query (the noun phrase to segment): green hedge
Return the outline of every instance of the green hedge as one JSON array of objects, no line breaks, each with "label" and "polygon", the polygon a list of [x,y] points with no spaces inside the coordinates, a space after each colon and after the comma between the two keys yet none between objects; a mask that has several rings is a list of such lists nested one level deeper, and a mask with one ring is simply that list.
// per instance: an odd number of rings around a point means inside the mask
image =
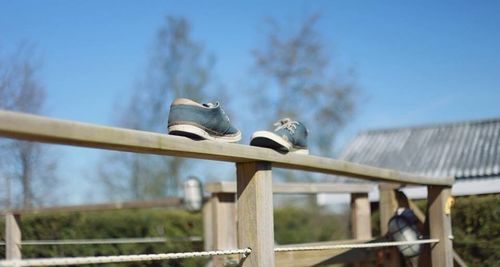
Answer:
[{"label": "green hedge", "polygon": [[[201,214],[192,214],[181,210],[161,209],[150,209],[148,210],[129,210],[98,212],[74,213],[42,214],[23,215],[20,226],[24,240],[47,240],[121,238],[146,237],[154,237],[163,236],[171,238],[194,236],[202,236],[202,225]],[[23,258],[30,258],[86,256],[117,255],[161,253],[192,251],[203,251],[203,244],[199,242],[167,242],[166,243],[134,244],[94,245],[23,246]],[[192,259],[161,261],[121,264],[110,264],[105,266],[203,266],[205,259],[201,258]],[[4,259],[5,249],[3,249],[0,256]],[[4,226],[1,230],[3,236]]]},{"label": "green hedge", "polygon": [[[171,209],[147,209],[145,210],[130,210],[72,213],[32,214],[23,216],[20,225],[24,240],[96,239],[167,236],[171,238],[203,235],[201,214]],[[320,241],[348,238],[347,215],[339,216],[316,207],[309,209],[290,206],[275,210],[274,216],[275,226],[275,238],[277,243],[285,244]],[[23,258],[32,258],[114,255],[161,253],[189,251],[203,251],[203,243],[175,242],[158,244],[133,244],[95,245],[23,246]],[[204,266],[205,258],[134,263],[110,264],[105,266]],[[0,220],[0,232],[2,237],[4,232],[3,220]],[[4,247],[0,247],[0,258],[4,258],[5,252]]]},{"label": "green hedge", "polygon": [[350,238],[349,223],[349,214],[344,214],[340,215],[331,213],[326,210],[315,207],[307,209],[299,207],[288,206],[283,208],[276,209],[274,213],[274,220],[275,242],[279,244],[289,244],[313,242],[346,239]]},{"label": "green hedge", "polygon": [[454,248],[463,259],[472,266],[500,266],[500,194],[496,195],[474,196],[457,198],[454,206],[452,210],[452,223],[454,238]]}]

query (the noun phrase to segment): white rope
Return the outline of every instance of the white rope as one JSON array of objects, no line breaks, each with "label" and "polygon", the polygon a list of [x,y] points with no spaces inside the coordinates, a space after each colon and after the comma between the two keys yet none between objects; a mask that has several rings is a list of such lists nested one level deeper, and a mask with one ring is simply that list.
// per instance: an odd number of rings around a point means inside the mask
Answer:
[{"label": "white rope", "polygon": [[[242,254],[247,255],[251,253],[250,247],[245,249],[226,250],[216,251],[192,252],[178,253],[156,254],[131,255],[111,256],[83,257],[56,258],[44,259],[14,260],[0,261],[0,267],[42,266],[67,265],[80,265],[91,264],[108,263],[127,262],[142,261],[163,260],[174,259],[223,255]],[[369,248],[394,246],[433,243],[437,243],[440,239],[430,239],[428,240],[407,241],[389,242],[384,242],[357,244],[342,244],[336,245],[314,246],[290,247],[274,248],[274,252],[306,251],[319,250]]]},{"label": "white rope", "polygon": [[408,241],[388,242],[367,243],[359,244],[343,244],[335,245],[313,246],[291,247],[285,247],[275,248],[274,252],[279,252],[302,251],[320,250],[343,249],[366,248],[385,247],[392,246],[409,245],[418,244],[435,243],[439,242],[439,239],[431,239],[427,240]]},{"label": "white rope", "polygon": [[[193,242],[202,241],[202,237],[187,237],[173,238],[153,237],[148,238],[128,238],[106,239],[76,239],[54,240],[25,240],[21,242],[21,245],[83,245],[87,245],[110,244],[120,244],[143,243],[151,243],[176,242]],[[0,242],[0,245],[5,245],[5,242]]]},{"label": "white rope", "polygon": [[0,261],[0,267],[10,267],[33,266],[44,266],[67,265],[76,265],[97,264],[108,263],[127,262],[146,261],[161,260],[176,259],[196,257],[204,257],[222,255],[242,254],[247,255],[251,253],[251,249],[248,248],[244,249],[227,250],[215,251],[193,252],[178,253],[156,254],[131,255],[109,256],[83,257],[52,258],[48,259],[9,260]]}]

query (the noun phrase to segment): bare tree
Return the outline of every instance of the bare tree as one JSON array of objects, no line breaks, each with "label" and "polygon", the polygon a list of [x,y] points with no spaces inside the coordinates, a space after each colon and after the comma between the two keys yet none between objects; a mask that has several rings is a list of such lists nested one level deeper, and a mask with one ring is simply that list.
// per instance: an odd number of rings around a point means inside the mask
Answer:
[{"label": "bare tree", "polygon": [[355,86],[353,82],[352,72],[343,75],[338,66],[333,69],[330,65],[330,58],[327,52],[328,45],[323,41],[321,35],[316,29],[316,24],[319,18],[318,14],[307,17],[297,29],[290,29],[290,24],[281,25],[272,19],[268,20],[265,43],[253,51],[255,63],[255,68],[260,77],[267,82],[267,89],[260,88],[252,90],[252,96],[261,96],[255,102],[261,111],[265,107],[264,117],[265,121],[270,121],[285,117],[290,117],[304,122],[310,130],[310,145],[316,153],[331,156],[335,135],[353,114],[354,104]]},{"label": "bare tree", "polygon": [[[51,188],[55,179],[56,161],[47,157],[45,147],[36,143],[6,139],[1,139],[0,144],[1,148],[0,157],[0,173],[4,178],[6,200],[4,205],[8,207],[12,204],[16,206],[30,207],[36,204],[41,204],[47,197],[45,189]],[[28,44],[21,44],[13,56],[0,57],[0,109],[4,109],[37,114],[42,112],[45,99],[45,91],[38,79],[38,71],[41,65],[32,46]],[[14,202],[10,195],[15,192],[15,188],[20,188],[18,200]]]},{"label": "bare tree", "polygon": [[[174,98],[185,97],[200,101],[205,100],[217,88],[212,85],[212,77],[211,73],[214,62],[214,58],[206,53],[202,45],[190,38],[190,25],[184,18],[172,17],[166,17],[164,25],[158,31],[147,70],[142,79],[134,88],[133,92],[126,105],[120,113],[119,124],[125,127],[150,131],[166,132],[169,107]],[[185,168],[186,160],[174,157],[161,157],[122,153],[107,156],[99,166],[99,176],[107,189],[109,197],[139,199],[177,194],[181,177],[181,170]],[[189,164],[191,170],[194,161]]]}]

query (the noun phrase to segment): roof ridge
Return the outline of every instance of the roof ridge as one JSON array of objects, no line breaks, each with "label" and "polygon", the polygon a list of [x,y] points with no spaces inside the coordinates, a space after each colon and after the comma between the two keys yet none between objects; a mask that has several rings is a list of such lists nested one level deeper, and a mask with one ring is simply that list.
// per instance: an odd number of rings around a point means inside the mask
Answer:
[{"label": "roof ridge", "polygon": [[358,132],[357,136],[368,134],[372,134],[388,132],[396,132],[406,130],[432,129],[453,127],[467,125],[487,124],[492,123],[500,123],[500,116],[495,118],[491,118],[474,120],[460,121],[453,122],[437,123],[430,123],[413,126],[407,126],[395,127],[376,129],[370,129]]}]

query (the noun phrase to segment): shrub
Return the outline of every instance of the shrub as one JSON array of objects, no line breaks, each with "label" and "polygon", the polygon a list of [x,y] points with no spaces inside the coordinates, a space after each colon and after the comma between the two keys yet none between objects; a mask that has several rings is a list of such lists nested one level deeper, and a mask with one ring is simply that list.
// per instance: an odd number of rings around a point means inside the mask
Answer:
[{"label": "shrub", "polygon": [[[193,214],[182,210],[164,209],[148,209],[146,210],[125,210],[77,213],[60,213],[23,215],[20,225],[24,240],[53,240],[76,239],[96,239],[119,238],[150,237],[164,236],[170,238],[175,238],[202,235],[202,228],[201,213]],[[82,256],[122,255],[137,254],[149,254],[204,250],[201,242],[166,242],[164,243],[125,244],[101,245],[77,245],[23,246],[23,258],[69,257]],[[200,258],[179,260],[159,261],[117,264],[110,264],[106,266],[203,266],[206,259]],[[4,227],[0,231],[3,237]],[[5,250],[0,252],[4,254]]]},{"label": "shrub", "polygon": [[457,198],[454,206],[452,210],[452,223],[454,238],[454,248],[457,252],[466,262],[472,266],[497,266],[500,262],[500,194],[495,195],[473,196]]},{"label": "shrub", "polygon": [[302,243],[324,241],[345,239],[349,237],[347,214],[340,215],[330,213],[325,210],[319,208],[307,209],[298,207],[289,206],[276,209],[274,213],[274,220],[275,242],[279,244],[287,244]]}]

